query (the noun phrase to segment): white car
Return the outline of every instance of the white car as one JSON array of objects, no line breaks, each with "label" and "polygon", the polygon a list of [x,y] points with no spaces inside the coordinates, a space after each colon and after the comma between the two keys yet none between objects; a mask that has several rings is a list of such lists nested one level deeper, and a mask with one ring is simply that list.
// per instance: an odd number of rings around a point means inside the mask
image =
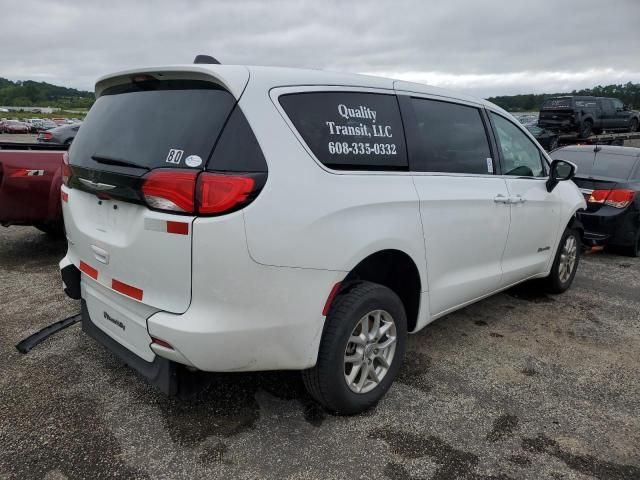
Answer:
[{"label": "white car", "polygon": [[383,78],[299,69],[196,64],[128,70],[101,78],[96,85],[96,101],[70,149],[61,190],[69,251],[60,264],[66,292],[82,301],[83,329],[168,394],[177,393],[182,368],[221,372],[292,369],[301,371],[310,394],[330,411],[351,415],[371,407],[385,394],[401,367],[408,334],[449,313],[528,279],[543,279],[553,293],[569,288],[579,263],[582,229],[575,212],[586,207],[583,196],[570,180],[576,166],[551,159],[515,118],[489,102],[426,86]]}]

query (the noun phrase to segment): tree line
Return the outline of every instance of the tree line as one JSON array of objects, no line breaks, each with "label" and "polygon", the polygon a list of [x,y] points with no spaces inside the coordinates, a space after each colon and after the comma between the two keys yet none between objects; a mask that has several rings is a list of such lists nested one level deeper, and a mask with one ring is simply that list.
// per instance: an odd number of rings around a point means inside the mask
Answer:
[{"label": "tree line", "polygon": [[640,107],[640,83],[636,84],[629,82],[625,84],[615,84],[604,86],[597,86],[592,88],[579,90],[574,90],[570,92],[549,94],[522,94],[518,95],[490,97],[487,100],[498,105],[508,111],[538,111],[545,100],[552,97],[567,95],[583,95],[605,97],[612,97],[620,99],[625,104],[630,104],[637,108]]},{"label": "tree line", "polygon": [[0,77],[0,105],[9,106],[28,106],[59,107],[63,109],[78,108],[89,108],[94,102],[94,94],[91,92],[58,86],[44,82],[38,82],[29,80],[23,81],[13,81]]},{"label": "tree line", "polygon": [[[90,108],[95,99],[92,92],[58,86],[44,82],[28,81],[12,81],[0,77],[0,105],[11,106],[42,106],[59,107],[63,109],[82,108]],[[545,100],[552,97],[566,95],[589,95],[619,98],[624,103],[640,108],[640,83],[636,84],[629,82],[625,84],[615,84],[561,93],[543,94],[526,94],[491,97],[487,99],[508,111],[537,111]]]}]

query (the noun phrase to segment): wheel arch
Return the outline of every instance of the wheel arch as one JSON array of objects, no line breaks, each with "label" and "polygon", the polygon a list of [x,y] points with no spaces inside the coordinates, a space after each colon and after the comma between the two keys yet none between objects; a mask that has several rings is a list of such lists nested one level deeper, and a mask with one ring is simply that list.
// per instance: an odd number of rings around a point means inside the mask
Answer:
[{"label": "wheel arch", "polygon": [[409,332],[414,331],[418,322],[421,294],[423,284],[418,266],[414,259],[404,251],[395,249],[384,249],[369,254],[352,267],[342,282],[342,286],[339,295],[348,291],[350,286],[360,281],[369,281],[383,285],[395,292],[400,298],[404,306],[407,317],[407,327]]}]

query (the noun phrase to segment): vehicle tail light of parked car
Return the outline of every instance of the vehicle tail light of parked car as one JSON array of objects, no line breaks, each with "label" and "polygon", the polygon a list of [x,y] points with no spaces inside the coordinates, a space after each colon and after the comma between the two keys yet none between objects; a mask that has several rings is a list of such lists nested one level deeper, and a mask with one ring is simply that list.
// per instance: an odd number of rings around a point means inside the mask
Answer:
[{"label": "vehicle tail light of parked car", "polygon": [[588,200],[588,203],[597,203],[622,209],[627,207],[633,200],[635,196],[635,192],[633,190],[621,189],[614,189],[612,190],[594,190],[591,194]]},{"label": "vehicle tail light of parked car", "polygon": [[257,193],[255,175],[233,175],[195,171],[191,170],[177,171],[173,169],[167,170],[156,170],[146,175],[142,186],[142,190],[146,203],[153,209],[191,214],[196,213],[203,215],[221,214],[232,210],[251,201],[250,196]]},{"label": "vehicle tail light of parked car", "polygon": [[40,133],[40,138],[44,140],[50,140],[53,138],[53,134],[51,132],[47,131]]}]

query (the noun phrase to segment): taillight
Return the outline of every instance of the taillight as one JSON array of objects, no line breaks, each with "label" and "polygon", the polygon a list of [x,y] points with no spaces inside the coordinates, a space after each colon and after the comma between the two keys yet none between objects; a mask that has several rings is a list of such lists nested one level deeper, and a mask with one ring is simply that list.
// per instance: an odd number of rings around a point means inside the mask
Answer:
[{"label": "taillight", "polygon": [[50,132],[46,131],[42,133],[41,134],[41,138],[45,140],[50,140],[53,138],[53,134]]},{"label": "taillight", "polygon": [[265,174],[248,174],[244,175],[204,172],[195,170],[159,169],[145,175],[141,190],[148,206],[154,209],[192,214],[207,215],[217,215],[235,210],[249,203],[264,183]]},{"label": "taillight", "polygon": [[199,171],[193,170],[186,170],[168,169],[166,170],[155,170],[146,175],[142,187],[142,192],[147,203],[150,207],[161,210],[165,210],[186,213],[195,213],[195,191],[196,179]]},{"label": "taillight", "polygon": [[588,200],[588,203],[595,203],[602,204],[616,208],[626,208],[632,202],[635,197],[635,191],[626,189],[614,189],[612,190],[594,190],[591,194]]},{"label": "taillight", "polygon": [[588,203],[600,203],[600,204],[604,203],[608,196],[610,192],[610,190],[593,190],[588,200]]},{"label": "taillight", "polygon": [[621,209],[626,207],[631,204],[635,196],[635,191],[631,190],[623,189],[618,189],[616,190],[611,190],[611,191],[605,202],[605,206],[606,205]]},{"label": "taillight", "polygon": [[69,164],[69,158],[68,153],[66,150],[63,154],[62,175],[62,179],[63,183],[65,186],[69,186],[69,181],[72,174],[71,168]]},{"label": "taillight", "polygon": [[205,214],[219,214],[234,209],[248,200],[249,195],[253,192],[255,184],[255,180],[249,176],[230,175],[211,173],[203,173],[199,176],[197,193],[198,207],[198,213]]}]

